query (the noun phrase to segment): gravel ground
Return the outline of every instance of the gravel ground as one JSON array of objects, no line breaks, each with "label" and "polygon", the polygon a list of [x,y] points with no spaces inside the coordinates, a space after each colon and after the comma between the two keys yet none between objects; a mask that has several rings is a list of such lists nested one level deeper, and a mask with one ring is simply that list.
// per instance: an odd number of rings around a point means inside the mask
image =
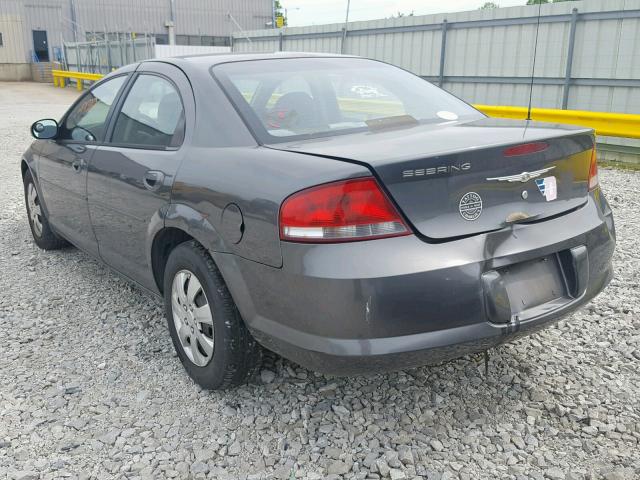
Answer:
[{"label": "gravel ground", "polygon": [[492,351],[487,376],[480,357],[469,357],[434,367],[369,377],[331,378],[315,374],[273,356],[255,383],[224,393],[203,392],[191,382],[175,357],[160,303],[133,288],[102,265],[74,248],[45,254],[32,243],[25,215],[19,165],[20,155],[29,143],[28,125],[38,117],[60,116],[75,94],[36,84],[0,84],[0,347],[0,478],[111,478],[322,479],[353,478],[430,479],[523,478],[577,479],[584,478],[627,479],[640,478],[640,263],[638,259],[640,173],[603,170],[600,177],[615,212],[618,231],[615,279],[603,294],[572,317],[543,332]]}]

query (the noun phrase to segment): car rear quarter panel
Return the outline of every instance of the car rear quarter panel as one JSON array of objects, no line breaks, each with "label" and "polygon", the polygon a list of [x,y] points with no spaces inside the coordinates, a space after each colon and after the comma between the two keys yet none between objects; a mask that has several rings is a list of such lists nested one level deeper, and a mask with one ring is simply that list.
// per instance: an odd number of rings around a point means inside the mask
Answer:
[{"label": "car rear quarter panel", "polygon": [[[205,235],[210,239],[206,245],[210,250],[229,253],[274,267],[282,267],[282,257],[279,238],[278,219],[281,202],[292,193],[311,186],[336,180],[371,175],[366,168],[345,162],[259,147],[201,148],[194,147],[190,151],[179,171],[174,183],[171,208],[167,218],[167,226],[178,226],[183,223],[183,229],[210,231]],[[237,206],[242,216],[242,222],[234,222],[242,231],[236,231],[226,223],[223,227],[223,210],[231,204]],[[191,218],[185,221],[187,210]]]},{"label": "car rear quarter panel", "polygon": [[[282,267],[282,262],[278,226],[278,216],[281,203],[289,195],[304,188],[326,182],[371,174],[367,168],[336,160],[315,157],[299,153],[279,151],[259,146],[239,115],[206,69],[194,67],[187,62],[176,60],[176,64],[185,70],[191,82],[196,102],[196,128],[191,143],[174,181],[170,205],[164,226],[182,228],[212,251],[229,253],[274,267]],[[241,213],[241,221],[226,222],[223,229],[223,210],[232,205],[231,211]]]}]

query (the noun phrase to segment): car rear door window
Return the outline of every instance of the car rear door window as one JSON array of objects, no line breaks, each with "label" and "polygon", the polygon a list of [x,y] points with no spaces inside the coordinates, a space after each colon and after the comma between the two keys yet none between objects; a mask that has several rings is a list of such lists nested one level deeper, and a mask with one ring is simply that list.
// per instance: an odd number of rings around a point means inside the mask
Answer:
[{"label": "car rear door window", "polygon": [[128,145],[142,147],[175,147],[181,145],[184,135],[184,108],[179,94],[172,82],[158,75],[142,74],[137,77],[127,96],[117,117],[111,140],[111,143],[118,145]]},{"label": "car rear door window", "polygon": [[114,101],[119,91],[125,83],[127,76],[122,75],[106,81],[89,91],[85,95],[67,116],[61,129],[58,139],[85,142],[99,142],[104,140],[107,119],[110,108]]}]

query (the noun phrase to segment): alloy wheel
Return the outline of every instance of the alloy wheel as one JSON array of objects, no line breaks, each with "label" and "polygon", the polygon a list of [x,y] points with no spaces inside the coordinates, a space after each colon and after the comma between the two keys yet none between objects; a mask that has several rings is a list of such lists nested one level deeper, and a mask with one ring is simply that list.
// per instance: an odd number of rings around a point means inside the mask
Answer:
[{"label": "alloy wheel", "polygon": [[206,366],[212,358],[214,349],[214,333],[212,313],[204,290],[196,275],[188,270],[180,270],[175,275],[172,283],[171,302],[174,325],[181,345],[184,352],[191,362],[200,367]]},{"label": "alloy wheel", "polygon": [[37,192],[33,183],[29,183],[27,190],[27,196],[28,214],[32,224],[34,231],[39,238],[42,234],[42,213],[40,204]]}]

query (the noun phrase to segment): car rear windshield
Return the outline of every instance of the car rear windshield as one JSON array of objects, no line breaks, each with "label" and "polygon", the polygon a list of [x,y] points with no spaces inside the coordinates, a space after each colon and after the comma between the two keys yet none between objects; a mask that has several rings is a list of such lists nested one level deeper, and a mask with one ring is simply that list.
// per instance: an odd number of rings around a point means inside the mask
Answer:
[{"label": "car rear windshield", "polygon": [[484,117],[481,113],[462,101],[419,77],[399,68],[378,61],[354,58],[307,58],[273,59],[232,62],[215,66],[211,70],[261,143],[271,143],[360,132],[412,127],[418,124],[454,122]]}]

